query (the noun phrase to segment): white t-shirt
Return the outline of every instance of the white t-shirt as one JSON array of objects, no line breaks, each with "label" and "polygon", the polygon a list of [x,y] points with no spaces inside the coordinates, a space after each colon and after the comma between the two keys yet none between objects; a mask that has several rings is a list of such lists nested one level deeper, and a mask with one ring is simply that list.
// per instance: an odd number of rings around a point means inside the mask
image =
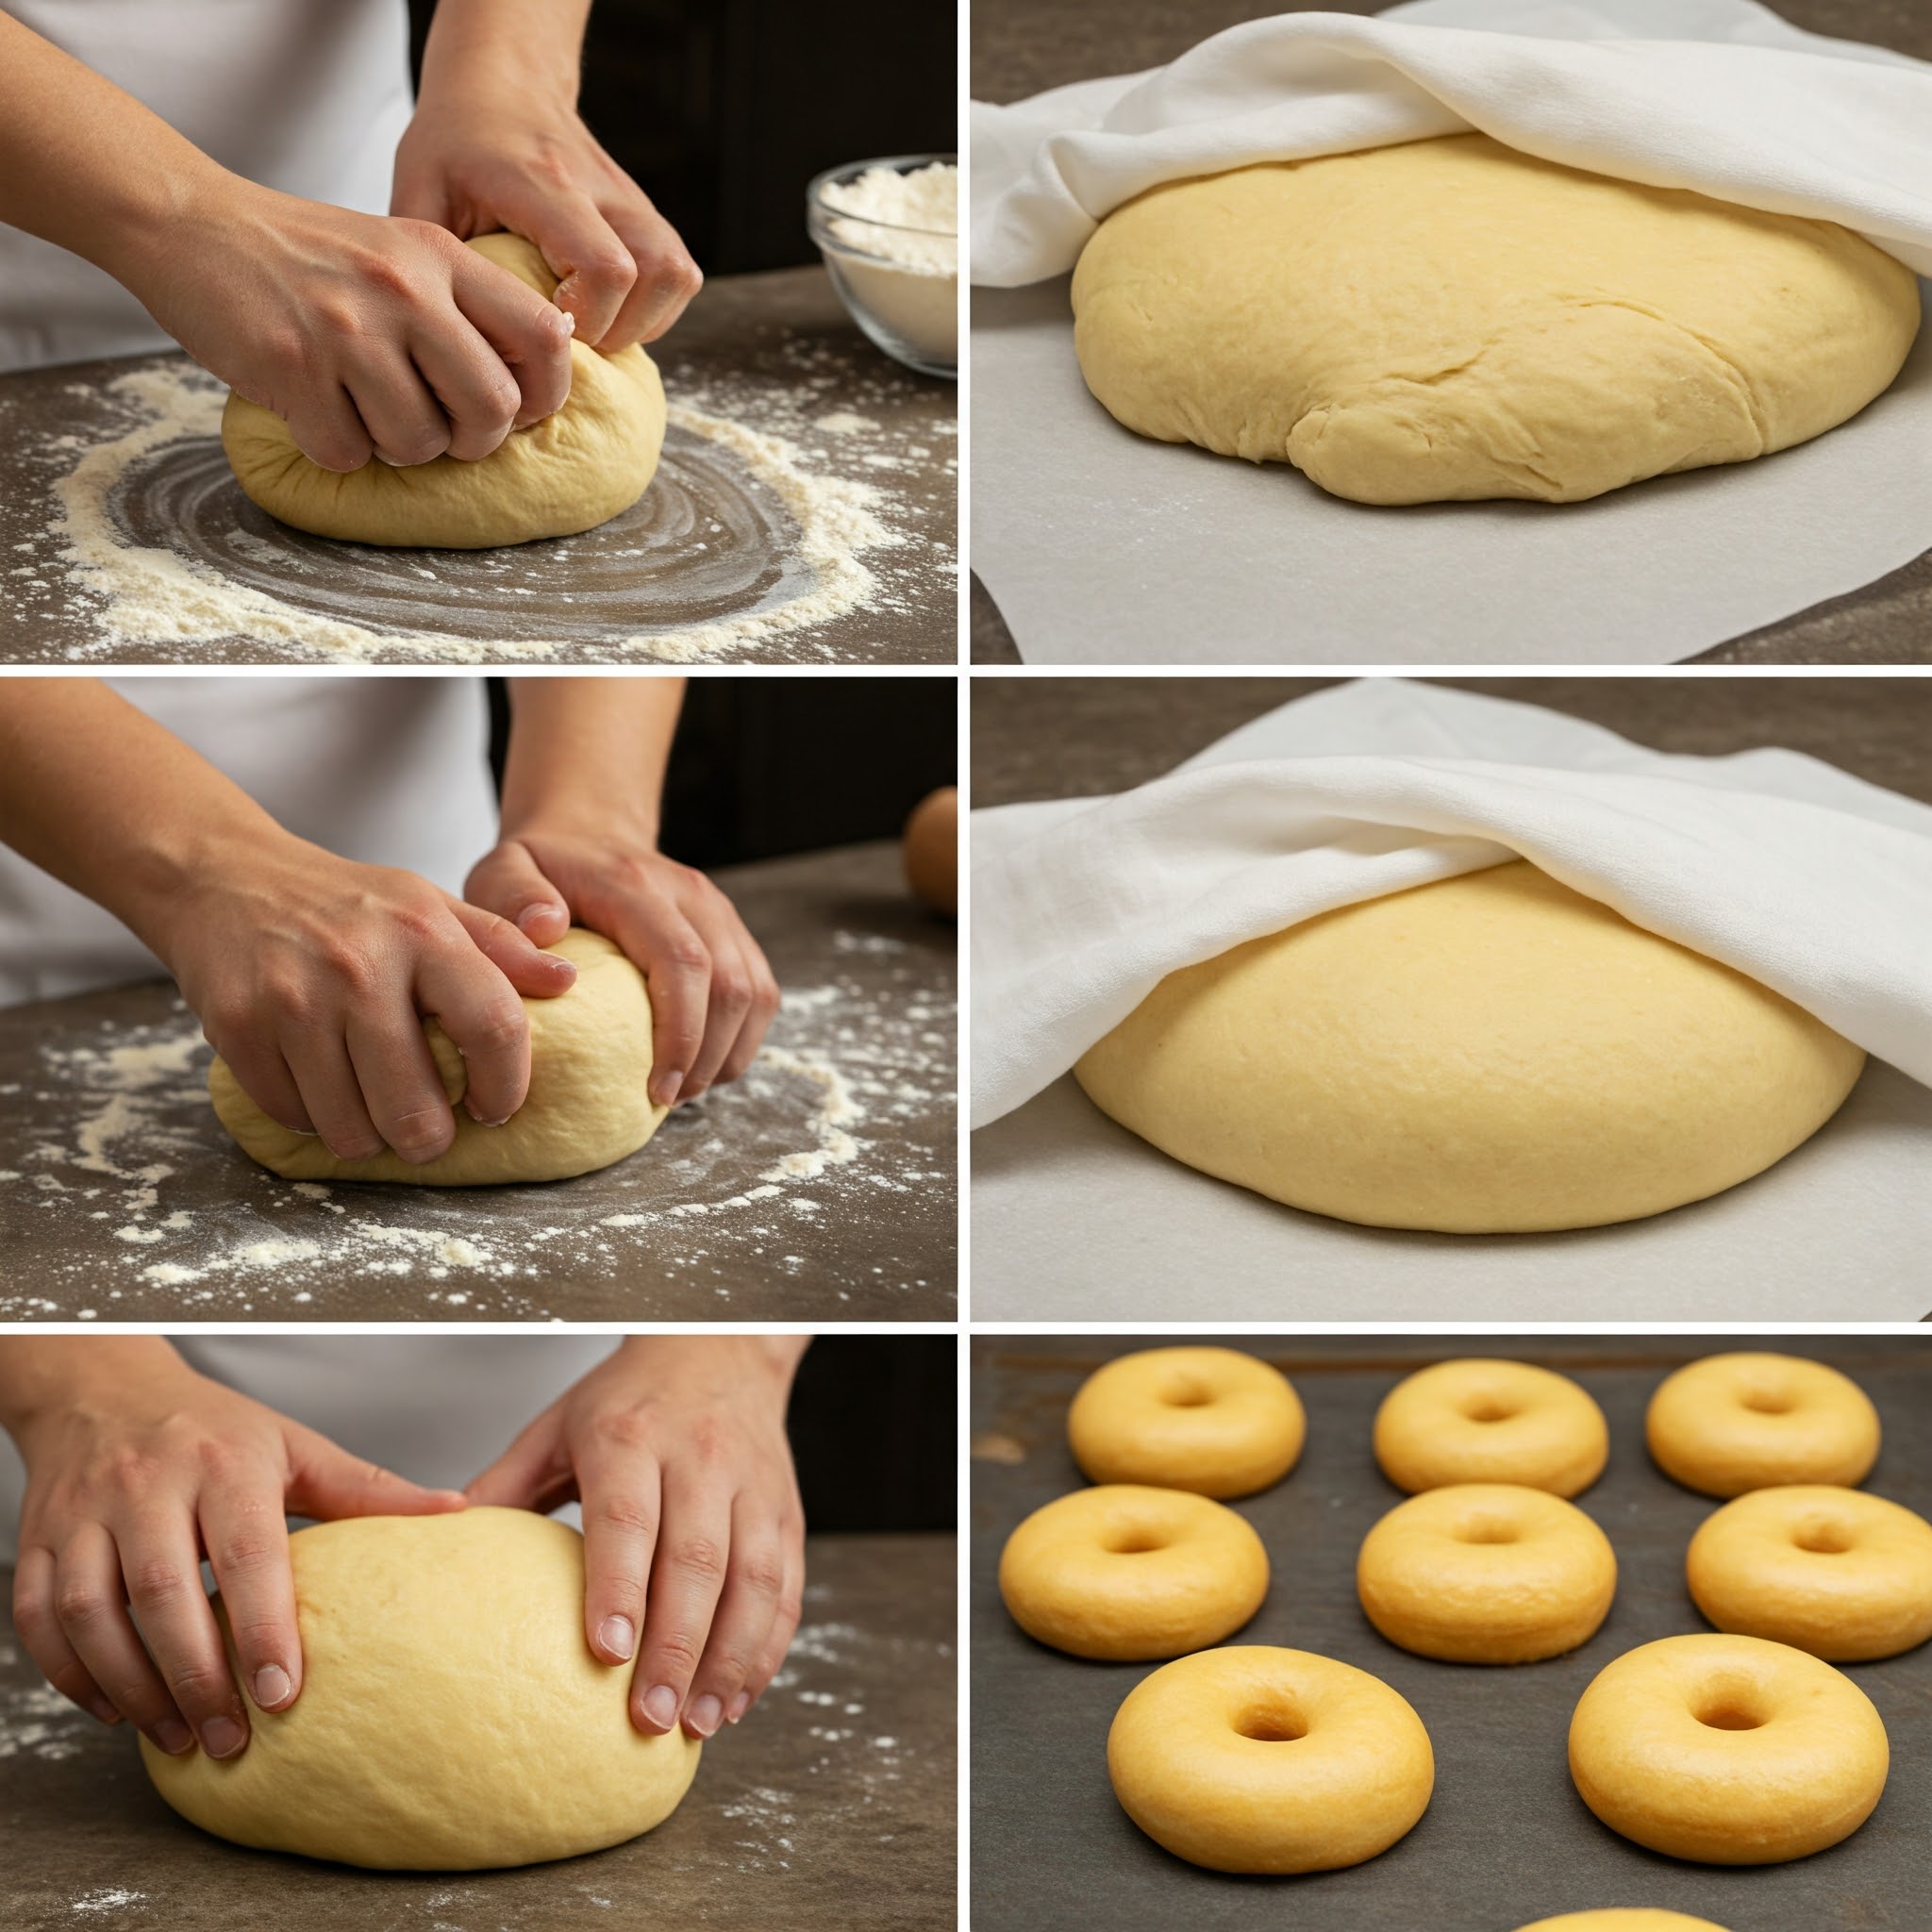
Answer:
[{"label": "white t-shirt", "polygon": [[[488,763],[488,713],[482,679],[470,676],[291,677],[265,675],[247,677],[133,677],[110,681],[114,689],[234,779],[286,829],[349,858],[414,870],[448,891],[459,892],[468,869],[495,842],[496,807]],[[0,1005],[70,994],[161,975],[162,964],[113,916],[0,844]]]},{"label": "white t-shirt", "polygon": [[[407,0],[5,0],[5,11],[142,102],[222,166],[253,181],[300,196],[368,213],[387,213],[395,147],[411,116]],[[81,257],[0,224],[0,373],[104,357],[147,353],[174,346],[131,293]],[[223,264],[207,263],[202,270],[218,277]]]}]

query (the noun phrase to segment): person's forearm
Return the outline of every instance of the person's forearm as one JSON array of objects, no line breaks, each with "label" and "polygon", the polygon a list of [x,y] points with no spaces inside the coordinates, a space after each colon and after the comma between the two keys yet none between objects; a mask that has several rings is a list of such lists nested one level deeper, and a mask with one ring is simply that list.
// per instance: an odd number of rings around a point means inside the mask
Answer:
[{"label": "person's forearm", "polygon": [[657,677],[608,678],[516,678],[509,680],[512,716],[503,785],[502,829],[507,840],[537,826],[552,831],[615,832],[656,843],[665,772],[684,691],[683,679]]},{"label": "person's forearm", "polygon": [[573,109],[577,100],[582,45],[591,0],[439,0],[425,46],[419,98],[428,100],[510,89],[524,94],[539,93]]},{"label": "person's forearm", "polygon": [[97,679],[13,679],[0,686],[0,841],[115,914],[161,957],[167,918],[193,885],[225,869],[233,857],[293,841],[246,793],[187,746]]},{"label": "person's forearm", "polygon": [[787,1400],[799,1363],[813,1337],[807,1335],[681,1336],[651,1335],[627,1337],[621,1349],[648,1367],[653,1377],[688,1372],[728,1385],[740,1381],[746,1373],[764,1375],[780,1406]]},{"label": "person's forearm", "polygon": [[26,1337],[0,1340],[0,1425],[19,1442],[39,1419],[52,1411],[75,1407],[93,1391],[185,1366],[172,1343],[163,1337]]}]

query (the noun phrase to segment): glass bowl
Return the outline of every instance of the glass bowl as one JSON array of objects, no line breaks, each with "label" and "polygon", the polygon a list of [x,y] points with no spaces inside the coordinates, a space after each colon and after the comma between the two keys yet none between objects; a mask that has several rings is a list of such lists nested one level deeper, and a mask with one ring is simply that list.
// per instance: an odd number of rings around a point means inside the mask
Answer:
[{"label": "glass bowl", "polygon": [[873,169],[886,169],[903,175],[932,166],[958,164],[954,154],[925,154],[860,160],[818,175],[808,187],[808,225],[838,293],[857,325],[876,346],[905,365],[932,376],[958,378],[958,231],[892,224],[847,211],[825,200],[825,190],[845,188]]}]

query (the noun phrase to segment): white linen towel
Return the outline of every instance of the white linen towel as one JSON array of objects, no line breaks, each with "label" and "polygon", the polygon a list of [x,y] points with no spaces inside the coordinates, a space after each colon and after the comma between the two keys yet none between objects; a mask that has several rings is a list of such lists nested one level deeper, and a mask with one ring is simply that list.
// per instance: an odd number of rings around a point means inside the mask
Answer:
[{"label": "white linen towel", "polygon": [[1715,759],[1659,754],[1537,707],[1384,678],[1323,691],[1255,721],[1171,774],[1119,796],[995,808],[972,814],[972,1124],[981,1126],[1018,1108],[1062,1074],[1169,973],[1337,908],[1521,858],[1644,927],[1725,963],[1780,992],[1917,1081],[1932,1087],[1932,809],[1795,753],[1772,749]]},{"label": "white linen towel", "polygon": [[1066,273],[1104,215],[1155,185],[1265,161],[1293,160],[1476,130],[1523,152],[1603,175],[1702,193],[1758,209],[1832,220],[1861,233],[1923,275],[1932,275],[1932,66],[1889,51],[1803,33],[1754,0],[1414,0],[1372,19],[1319,11],[1253,21],[1214,35],[1163,69],[1061,87],[1009,107],[972,104],[971,276],[978,284],[1011,288]]}]

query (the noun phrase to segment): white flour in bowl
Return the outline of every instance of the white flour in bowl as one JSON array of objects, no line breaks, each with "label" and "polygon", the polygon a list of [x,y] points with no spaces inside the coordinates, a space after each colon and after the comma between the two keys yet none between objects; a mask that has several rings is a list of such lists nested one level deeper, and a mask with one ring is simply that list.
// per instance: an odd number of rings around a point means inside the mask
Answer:
[{"label": "white flour in bowl", "polygon": [[890,334],[909,344],[926,362],[958,365],[958,165],[939,162],[903,173],[891,167],[873,167],[850,181],[824,183],[819,198],[835,212],[826,224],[829,263],[858,303]]}]

